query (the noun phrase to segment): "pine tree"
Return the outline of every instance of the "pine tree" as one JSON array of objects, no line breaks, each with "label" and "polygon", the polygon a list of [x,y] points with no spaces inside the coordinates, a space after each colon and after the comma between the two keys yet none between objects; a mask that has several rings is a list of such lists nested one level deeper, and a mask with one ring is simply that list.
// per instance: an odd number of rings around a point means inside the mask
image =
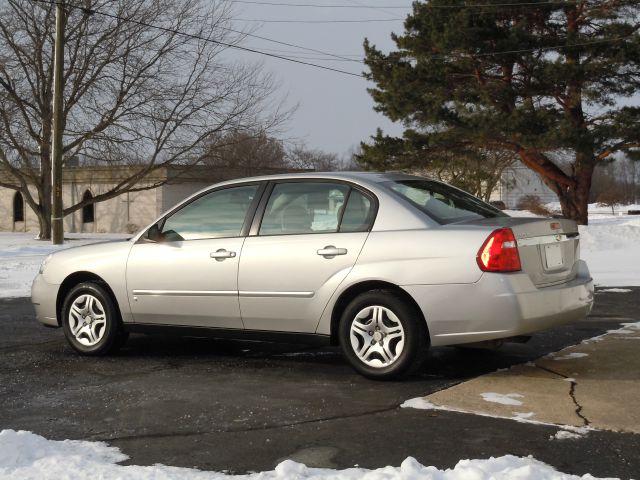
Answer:
[{"label": "pine tree", "polygon": [[378,131],[371,144],[363,143],[359,161],[365,167],[377,169],[426,163],[446,152],[460,152],[487,149],[513,152],[529,168],[535,171],[558,196],[565,216],[586,225],[588,199],[594,167],[621,152],[640,158],[640,109],[629,100],[640,90],[640,0],[433,0],[413,3],[413,12],[406,18],[404,35],[392,35],[398,49],[386,55],[365,41],[366,63],[371,71],[366,76],[376,84],[370,91],[376,110],[407,127],[402,138],[389,137]]}]

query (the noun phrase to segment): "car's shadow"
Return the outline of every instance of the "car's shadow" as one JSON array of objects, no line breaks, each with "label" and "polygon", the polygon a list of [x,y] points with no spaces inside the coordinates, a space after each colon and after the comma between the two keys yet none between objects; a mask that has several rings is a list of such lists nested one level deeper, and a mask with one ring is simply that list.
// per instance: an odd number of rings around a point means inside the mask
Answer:
[{"label": "car's shadow", "polygon": [[[316,347],[307,345],[237,340],[149,335],[131,335],[128,341],[116,358],[125,358],[131,361],[142,359],[168,362],[176,366],[195,365],[206,363],[211,365],[233,363],[235,370],[263,368],[267,366],[314,372],[322,371],[327,374],[332,369],[351,371],[338,346]],[[423,381],[429,378],[447,380],[456,382],[530,361],[605,332],[612,327],[611,322],[586,322],[556,328],[535,335],[528,343],[506,343],[498,349],[481,349],[446,347],[432,347],[423,366],[413,375],[402,381]]]}]

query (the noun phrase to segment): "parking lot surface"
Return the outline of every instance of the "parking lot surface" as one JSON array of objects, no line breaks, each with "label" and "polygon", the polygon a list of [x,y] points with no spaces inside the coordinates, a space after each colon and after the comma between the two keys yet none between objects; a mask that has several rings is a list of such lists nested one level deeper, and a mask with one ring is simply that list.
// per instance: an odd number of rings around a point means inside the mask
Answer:
[{"label": "parking lot surface", "polygon": [[374,382],[357,375],[347,364],[336,347],[312,348],[306,346],[133,335],[120,354],[105,358],[81,358],[67,346],[61,330],[44,328],[36,322],[28,299],[0,300],[0,428],[28,430],[51,439],[99,440],[120,447],[134,465],[157,463],[239,473],[272,469],[281,459],[290,458],[313,466],[344,468],[356,465],[369,468],[398,464],[411,455],[423,464],[452,468],[460,459],[507,455],[532,456],[568,473],[630,478],[640,473],[640,435],[597,430],[580,439],[552,440],[559,428],[447,411],[428,411],[399,407],[407,399],[428,395],[499,369],[524,363],[618,327],[622,323],[640,321],[640,288],[627,293],[598,292],[593,314],[584,321],[538,334],[527,344],[506,345],[497,351],[473,351],[450,348],[434,348],[420,374],[399,382]]}]

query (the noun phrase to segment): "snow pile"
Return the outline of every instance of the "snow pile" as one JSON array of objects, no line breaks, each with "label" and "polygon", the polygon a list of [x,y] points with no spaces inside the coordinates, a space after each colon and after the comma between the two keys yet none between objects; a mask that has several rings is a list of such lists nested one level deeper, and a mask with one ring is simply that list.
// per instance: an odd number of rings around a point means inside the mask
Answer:
[{"label": "snow pile", "polygon": [[56,479],[131,479],[142,480],[146,479],[163,480],[175,479],[188,480],[218,480],[234,478],[249,480],[294,480],[315,479],[350,480],[360,479],[365,480],[499,480],[503,479],[534,480],[571,480],[575,479],[590,480],[596,478],[588,474],[581,477],[561,473],[549,466],[530,457],[522,458],[509,455],[485,460],[461,460],[453,469],[441,470],[431,466],[424,466],[411,457],[403,461],[400,467],[387,467],[371,470],[356,468],[341,470],[310,468],[290,460],[285,460],[272,471],[239,476],[159,465],[149,466],[121,466],[116,463],[128,459],[119,449],[102,443],[79,441],[51,441],[32,433],[23,431],[3,430],[0,434],[0,476],[3,480]]},{"label": "snow pile", "polygon": [[640,286],[640,222],[640,217],[603,215],[595,215],[590,217],[588,226],[579,226],[580,236],[581,257],[586,260],[596,285],[613,286]]}]

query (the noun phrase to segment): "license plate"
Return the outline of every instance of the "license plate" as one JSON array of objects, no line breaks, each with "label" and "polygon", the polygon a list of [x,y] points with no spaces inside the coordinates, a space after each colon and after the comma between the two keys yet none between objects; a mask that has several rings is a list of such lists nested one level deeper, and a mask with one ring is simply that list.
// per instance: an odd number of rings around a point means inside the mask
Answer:
[{"label": "license plate", "polygon": [[545,245],[545,255],[546,265],[547,269],[550,269],[561,266],[563,263],[562,250],[562,246],[559,244],[551,244],[549,245]]}]

